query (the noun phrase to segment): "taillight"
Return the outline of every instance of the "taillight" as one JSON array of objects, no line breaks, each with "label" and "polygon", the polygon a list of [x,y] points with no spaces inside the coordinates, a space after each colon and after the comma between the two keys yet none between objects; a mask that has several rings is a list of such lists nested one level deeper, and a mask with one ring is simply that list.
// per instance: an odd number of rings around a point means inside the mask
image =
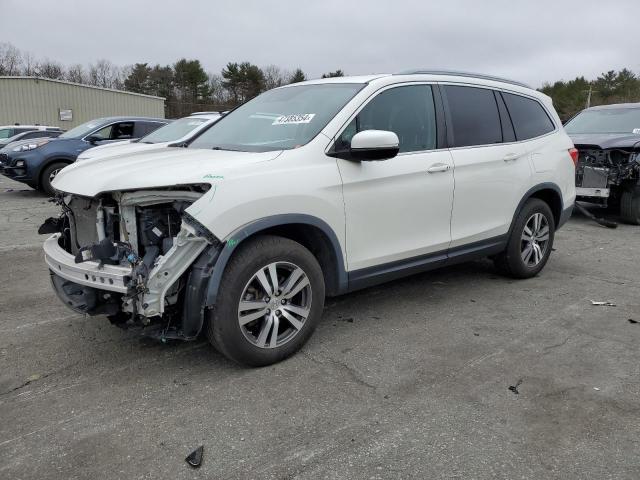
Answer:
[{"label": "taillight", "polygon": [[571,158],[574,164],[574,167],[577,167],[578,163],[579,153],[577,149],[575,148],[570,148],[568,151]]}]

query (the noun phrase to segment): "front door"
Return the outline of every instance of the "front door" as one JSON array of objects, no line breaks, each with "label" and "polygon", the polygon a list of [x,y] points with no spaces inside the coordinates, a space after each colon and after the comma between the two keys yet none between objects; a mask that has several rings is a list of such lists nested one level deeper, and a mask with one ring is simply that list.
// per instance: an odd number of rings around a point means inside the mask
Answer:
[{"label": "front door", "polygon": [[437,149],[436,117],[432,87],[428,85],[409,85],[389,88],[378,94],[365,105],[336,140],[337,149],[346,147],[355,133],[365,130],[384,130],[396,132],[400,141],[400,153],[394,158],[381,161],[354,161],[338,159],[338,166],[342,177],[346,219],[346,237],[348,270],[352,271],[387,264],[446,250],[450,241],[450,218],[453,195],[453,172],[450,151]]}]

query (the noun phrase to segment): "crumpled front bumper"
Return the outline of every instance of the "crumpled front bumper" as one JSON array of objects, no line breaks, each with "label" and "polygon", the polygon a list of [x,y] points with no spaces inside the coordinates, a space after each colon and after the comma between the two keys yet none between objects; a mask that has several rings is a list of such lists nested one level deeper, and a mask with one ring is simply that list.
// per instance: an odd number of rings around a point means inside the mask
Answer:
[{"label": "crumpled front bumper", "polygon": [[45,262],[53,273],[65,279],[81,285],[92,287],[97,289],[122,293],[127,293],[129,284],[132,274],[132,266],[108,265],[99,266],[98,262],[89,261],[77,264],[73,255],[67,252],[57,243],[61,234],[54,234],[45,241],[43,246],[45,255]]}]

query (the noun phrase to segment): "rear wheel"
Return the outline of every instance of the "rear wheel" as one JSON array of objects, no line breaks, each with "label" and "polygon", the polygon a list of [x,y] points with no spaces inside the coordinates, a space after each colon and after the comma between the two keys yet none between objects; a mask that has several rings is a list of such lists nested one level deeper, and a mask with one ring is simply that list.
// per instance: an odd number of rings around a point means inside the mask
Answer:
[{"label": "rear wheel", "polygon": [[636,186],[633,188],[626,189],[622,192],[620,206],[620,212],[622,220],[626,223],[634,225],[640,225],[640,187]]},{"label": "rear wheel", "polygon": [[216,306],[209,311],[206,332],[208,339],[225,356],[239,363],[251,366],[263,366],[283,360],[301,348],[313,332],[321,316],[324,302],[324,282],[321,269],[315,257],[303,246],[289,239],[272,236],[261,236],[242,244],[229,262],[222,279]]},{"label": "rear wheel", "polygon": [[61,169],[67,166],[67,164],[62,162],[54,162],[44,168],[41,174],[41,179],[39,189],[45,193],[50,196],[55,196],[56,190],[52,187],[51,183],[55,177]]},{"label": "rear wheel", "polygon": [[517,217],[505,251],[495,257],[494,262],[499,271],[515,278],[529,278],[538,274],[544,267],[550,255],[552,249],[555,231],[555,221],[549,206],[542,200],[535,198],[531,198],[525,204]]}]

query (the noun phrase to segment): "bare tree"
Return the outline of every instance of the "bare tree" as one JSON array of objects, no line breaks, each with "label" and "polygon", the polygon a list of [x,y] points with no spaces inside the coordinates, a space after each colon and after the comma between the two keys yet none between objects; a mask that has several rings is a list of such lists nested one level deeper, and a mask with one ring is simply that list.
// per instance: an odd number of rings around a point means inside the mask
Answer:
[{"label": "bare tree", "polygon": [[57,62],[47,59],[37,64],[35,69],[37,76],[46,78],[55,79],[64,79],[65,77],[63,66]]},{"label": "bare tree", "polygon": [[13,76],[20,75],[22,63],[22,53],[15,46],[9,43],[0,43],[0,75],[4,75]]},{"label": "bare tree", "polygon": [[291,76],[290,72],[288,72],[275,65],[267,65],[261,69],[264,75],[264,89],[268,90],[279,87],[283,85],[288,83],[288,80]]},{"label": "bare tree", "polygon": [[81,64],[75,64],[68,67],[65,77],[66,81],[82,84],[87,83],[86,74],[84,68]]},{"label": "bare tree", "polygon": [[106,59],[99,59],[96,63],[89,66],[88,83],[95,86],[106,88],[117,88],[119,81],[119,68]]},{"label": "bare tree", "polygon": [[26,76],[37,76],[38,72],[37,71],[38,63],[34,55],[30,52],[25,52],[23,55],[23,63],[22,74]]}]

